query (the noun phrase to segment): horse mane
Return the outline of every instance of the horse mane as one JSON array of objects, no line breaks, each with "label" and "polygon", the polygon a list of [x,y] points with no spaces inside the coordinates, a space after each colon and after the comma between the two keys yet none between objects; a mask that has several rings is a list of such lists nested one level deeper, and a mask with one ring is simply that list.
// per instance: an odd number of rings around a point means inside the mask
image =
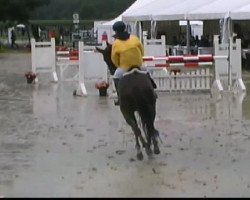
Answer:
[{"label": "horse mane", "polygon": [[117,68],[112,61],[111,56],[112,48],[112,44],[111,44],[107,42],[106,41],[106,45],[105,49],[102,49],[98,47],[96,47],[96,50],[101,53],[102,53],[104,60],[106,63],[111,75],[115,75],[114,74]]}]

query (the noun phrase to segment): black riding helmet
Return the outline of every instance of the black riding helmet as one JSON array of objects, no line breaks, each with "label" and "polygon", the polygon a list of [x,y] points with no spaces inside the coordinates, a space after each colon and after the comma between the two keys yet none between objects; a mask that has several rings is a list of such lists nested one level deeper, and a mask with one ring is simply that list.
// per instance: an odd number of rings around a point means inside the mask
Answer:
[{"label": "black riding helmet", "polygon": [[126,27],[125,23],[121,21],[118,21],[114,23],[112,27],[114,29],[112,30],[118,33],[124,32]]}]

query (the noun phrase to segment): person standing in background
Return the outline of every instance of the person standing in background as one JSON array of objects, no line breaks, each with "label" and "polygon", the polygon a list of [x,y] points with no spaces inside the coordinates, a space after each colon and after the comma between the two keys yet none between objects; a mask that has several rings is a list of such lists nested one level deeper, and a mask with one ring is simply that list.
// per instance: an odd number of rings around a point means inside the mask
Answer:
[{"label": "person standing in background", "polygon": [[12,29],[11,32],[11,47],[14,48],[14,47],[18,48],[18,45],[16,43],[16,34],[14,29]]}]

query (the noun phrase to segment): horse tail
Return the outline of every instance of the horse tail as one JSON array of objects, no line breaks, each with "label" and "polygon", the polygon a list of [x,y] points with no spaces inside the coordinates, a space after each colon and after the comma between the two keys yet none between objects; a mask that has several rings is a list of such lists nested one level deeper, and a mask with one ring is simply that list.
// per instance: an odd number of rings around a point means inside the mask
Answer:
[{"label": "horse tail", "polygon": [[135,101],[137,109],[142,121],[142,123],[147,125],[148,133],[151,133],[153,130],[154,132],[154,122],[156,113],[155,108],[156,101],[154,96],[151,91],[145,91],[138,90],[134,91],[134,93],[136,96]]}]

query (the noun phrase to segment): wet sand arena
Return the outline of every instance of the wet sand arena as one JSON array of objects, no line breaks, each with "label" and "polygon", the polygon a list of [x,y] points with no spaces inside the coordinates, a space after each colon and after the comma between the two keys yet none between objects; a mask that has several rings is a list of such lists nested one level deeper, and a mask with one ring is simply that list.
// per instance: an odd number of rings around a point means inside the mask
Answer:
[{"label": "wet sand arena", "polygon": [[112,99],[98,97],[98,92],[92,85],[88,88],[90,92],[89,97],[73,97],[72,92],[77,87],[77,82],[62,81],[57,84],[51,83],[46,75],[41,75],[40,82],[35,85],[27,84],[24,75],[31,67],[30,54],[25,53],[0,54],[0,197],[7,197],[250,197],[250,103],[249,88],[250,78],[249,73],[244,72],[244,80],[248,90],[246,96],[226,94],[221,97],[211,97],[209,93],[181,94],[159,94],[157,105],[157,115],[155,124],[161,135],[162,143],[160,143],[161,155],[154,155],[151,160],[144,154],[144,160],[137,162],[134,137],[130,129],[122,118],[118,108],[114,106]]}]

